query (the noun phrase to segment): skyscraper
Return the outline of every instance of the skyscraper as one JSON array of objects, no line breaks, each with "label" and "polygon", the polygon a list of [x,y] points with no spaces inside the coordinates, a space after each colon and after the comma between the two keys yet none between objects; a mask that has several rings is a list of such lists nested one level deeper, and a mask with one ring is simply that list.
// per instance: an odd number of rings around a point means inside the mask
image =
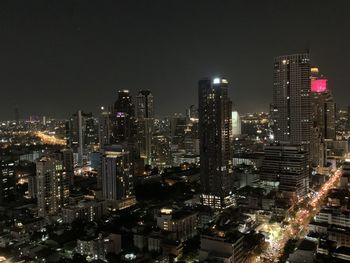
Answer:
[{"label": "skyscraper", "polygon": [[152,95],[150,90],[141,90],[137,96],[136,99],[136,118],[140,119],[143,118],[154,118],[154,110],[153,95]]},{"label": "skyscraper", "polygon": [[102,166],[102,190],[104,199],[110,201],[113,207],[116,208],[121,209],[134,204],[135,200],[133,186],[132,162],[130,157],[130,153],[125,145],[111,145],[107,146],[103,149]]},{"label": "skyscraper", "polygon": [[1,205],[2,203],[10,201],[11,199],[15,197],[15,188],[16,182],[15,167],[15,163],[12,161],[7,160],[5,161],[1,156],[0,159],[0,201]]},{"label": "skyscraper", "polygon": [[62,150],[56,154],[57,160],[61,161],[63,166],[64,171],[66,174],[66,179],[68,184],[72,186],[74,183],[74,157],[73,150],[68,148]]},{"label": "skyscraper", "polygon": [[217,208],[221,208],[225,206],[225,199],[231,191],[233,181],[232,158],[232,154],[230,150],[230,140],[232,129],[231,119],[232,103],[228,95],[228,81],[223,78],[208,79],[199,80],[198,96],[199,108],[199,127],[200,149],[200,171],[201,183],[203,190],[202,200],[203,204]]},{"label": "skyscraper", "polygon": [[67,146],[72,149],[74,153],[76,153],[78,157],[77,162],[79,165],[83,165],[84,157],[86,155],[86,151],[94,145],[98,143],[98,127],[96,119],[92,115],[92,113],[84,113],[83,111],[79,110],[67,121],[66,126],[66,130]]},{"label": "skyscraper", "polygon": [[109,145],[111,141],[112,132],[111,113],[112,111],[105,108],[106,107],[101,107],[101,110],[99,118],[99,144],[102,149],[105,145]]},{"label": "skyscraper", "polygon": [[305,144],[307,149],[310,142],[311,120],[310,87],[310,59],[308,53],[300,53],[302,54],[297,54],[275,57],[274,62],[273,87],[273,99],[271,117],[272,115],[274,137],[275,141],[285,143],[285,142],[295,144]]},{"label": "skyscraper", "polygon": [[311,155],[312,165],[316,167],[318,166],[322,167],[325,165],[326,151],[326,145],[325,140],[335,140],[336,136],[335,127],[335,122],[336,106],[332,96],[331,91],[328,86],[328,80],[319,74],[319,69],[316,67],[311,67],[311,97],[312,119],[312,140],[310,152]]},{"label": "skyscraper", "polygon": [[141,158],[143,157],[145,164],[151,165],[152,155],[152,140],[154,121],[154,113],[153,96],[149,90],[141,90],[136,98],[137,101],[136,106],[136,111],[138,134],[138,146]]},{"label": "skyscraper", "polygon": [[62,162],[52,157],[44,157],[37,161],[36,162],[36,172],[37,192],[38,214],[39,217],[44,217],[48,215],[56,214],[61,208],[67,204],[69,195],[69,187],[67,183],[66,173],[63,167]]},{"label": "skyscraper", "polygon": [[113,142],[111,143],[119,143],[129,141],[127,142],[132,142],[135,140],[136,130],[135,113],[135,109],[129,90],[119,90],[118,93],[118,98],[114,105],[114,114],[112,119],[113,121],[113,128],[112,132]]}]

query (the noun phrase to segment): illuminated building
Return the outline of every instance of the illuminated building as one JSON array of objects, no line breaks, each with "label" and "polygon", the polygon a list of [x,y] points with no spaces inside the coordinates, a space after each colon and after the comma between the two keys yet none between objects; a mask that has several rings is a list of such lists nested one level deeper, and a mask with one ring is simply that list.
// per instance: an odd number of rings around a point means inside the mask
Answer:
[{"label": "illuminated building", "polygon": [[137,96],[136,99],[136,118],[140,119],[147,118],[154,118],[154,100],[150,90],[141,90]]},{"label": "illuminated building", "polygon": [[273,121],[274,140],[278,142],[286,142],[294,144],[303,144],[308,147],[310,143],[311,117],[310,90],[310,59],[308,53],[303,53],[301,54],[297,54],[275,57],[274,62],[273,87],[273,99],[271,116]]},{"label": "illuminated building", "polygon": [[99,144],[102,149],[104,145],[110,145],[112,132],[111,113],[113,111],[103,108],[105,107],[101,107],[101,110],[99,118]]},{"label": "illuminated building", "polygon": [[308,190],[308,183],[309,169],[307,152],[299,145],[266,145],[264,151],[264,158],[261,169],[260,175],[260,179],[265,185],[265,189],[277,189],[283,192],[286,198],[288,198],[292,201],[298,197],[304,197]]},{"label": "illuminated building", "polygon": [[223,78],[216,78],[212,79],[203,79],[199,81],[198,97],[199,105],[199,127],[200,149],[200,168],[201,184],[203,192],[202,199],[203,204],[217,208],[221,208],[226,206],[225,202],[227,197],[232,190],[233,179],[232,160],[232,154],[230,149],[232,126],[231,122],[232,104],[228,96],[228,81]]},{"label": "illuminated building", "polygon": [[113,123],[112,135],[113,139],[112,143],[119,143],[128,141],[129,142],[134,142],[136,133],[135,110],[134,104],[132,103],[132,99],[129,90],[119,90],[118,93],[118,98],[114,105],[114,110],[112,119]]},{"label": "illuminated building", "polygon": [[71,205],[67,206],[62,209],[62,217],[63,223],[71,224],[74,220],[78,219],[88,221],[90,222],[99,220],[105,213],[105,201],[97,201],[95,200],[91,201],[87,201],[83,200],[78,203],[73,205]]},{"label": "illuminated building", "polygon": [[67,182],[66,174],[64,170],[62,162],[52,157],[42,157],[40,160],[36,161],[36,173],[37,193],[38,215],[40,217],[44,217],[48,215],[52,215],[57,213],[60,209],[68,203],[69,192],[69,188]]},{"label": "illuminated building", "polygon": [[241,122],[239,114],[237,111],[232,111],[231,120],[232,118],[232,136],[235,137],[240,136],[241,134]]},{"label": "illuminated building", "polygon": [[152,155],[152,164],[161,169],[170,166],[172,161],[172,157],[170,143],[170,139],[168,136],[160,135],[155,135],[154,137],[153,135]]},{"label": "illuminated building", "polygon": [[83,165],[84,159],[85,154],[86,156],[86,151],[93,145],[98,144],[98,128],[97,121],[92,115],[92,113],[85,113],[80,110],[78,112],[72,115],[72,116],[66,124],[66,132],[67,146],[72,149],[74,153],[77,153],[78,158],[77,162],[79,165]]},{"label": "illuminated building", "polygon": [[15,191],[16,178],[15,177],[15,163],[11,161],[6,161],[0,158],[0,203],[3,203],[9,201],[9,198],[14,197]]},{"label": "illuminated building", "polygon": [[160,214],[157,218],[157,226],[163,231],[174,234],[173,238],[174,240],[185,241],[195,236],[196,234],[197,214],[192,212],[184,211],[181,210],[175,211],[172,209],[166,208],[160,209]]},{"label": "illuminated building", "polygon": [[131,172],[132,168],[132,163],[130,160],[130,153],[126,147],[122,145],[111,145],[107,146],[103,149],[102,166],[102,190],[104,199],[110,201],[115,208],[124,208],[128,206],[133,205],[135,201],[133,185],[133,176]]},{"label": "illuminated building", "polygon": [[326,147],[325,140],[336,140],[335,121],[336,106],[334,101],[326,79],[321,75],[320,75],[317,67],[317,75],[314,69],[316,69],[314,66],[311,70],[311,96],[312,118],[312,141],[310,154],[311,156],[312,164],[315,166],[321,166],[321,167],[325,165],[326,151]]},{"label": "illuminated building", "polygon": [[74,161],[73,150],[71,149],[64,149],[56,153],[56,156],[57,160],[61,161],[63,166],[64,171],[66,174],[66,183],[70,184],[68,185],[73,185],[74,183]]},{"label": "illuminated building", "polygon": [[141,90],[136,98],[136,114],[138,129],[138,144],[141,158],[143,158],[145,163],[146,164],[150,165],[152,158],[152,140],[154,121],[154,111],[153,96],[149,90]]}]

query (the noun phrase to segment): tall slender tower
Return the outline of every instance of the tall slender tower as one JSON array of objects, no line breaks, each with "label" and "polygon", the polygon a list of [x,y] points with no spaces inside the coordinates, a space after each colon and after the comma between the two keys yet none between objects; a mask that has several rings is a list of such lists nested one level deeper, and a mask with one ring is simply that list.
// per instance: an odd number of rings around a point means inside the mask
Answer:
[{"label": "tall slender tower", "polygon": [[154,115],[153,96],[149,90],[141,90],[136,98],[137,101],[136,106],[136,113],[138,129],[138,147],[140,152],[140,156],[144,159],[144,163],[150,165],[152,160],[152,140],[154,121]]},{"label": "tall slender tower", "polygon": [[336,140],[335,123],[336,105],[334,101],[332,96],[331,91],[328,87],[328,80],[319,74],[319,69],[316,67],[311,67],[311,94],[312,116],[312,137],[310,150],[312,165],[315,167],[323,167],[326,162],[326,140]]},{"label": "tall slender tower", "polygon": [[301,144],[308,150],[310,142],[311,120],[310,87],[310,62],[309,53],[303,53],[301,54],[297,54],[275,57],[274,62],[273,89],[273,100],[272,111],[273,129],[275,141],[284,143]]},{"label": "tall slender tower", "polygon": [[223,78],[215,78],[213,79],[203,79],[199,81],[198,97],[199,107],[199,127],[200,149],[200,167],[201,183],[203,190],[202,201],[204,205],[208,205],[215,208],[224,208],[226,199],[232,189],[233,181],[232,158],[232,154],[230,150],[230,140],[232,129],[231,119],[232,103],[228,95],[228,81]]}]

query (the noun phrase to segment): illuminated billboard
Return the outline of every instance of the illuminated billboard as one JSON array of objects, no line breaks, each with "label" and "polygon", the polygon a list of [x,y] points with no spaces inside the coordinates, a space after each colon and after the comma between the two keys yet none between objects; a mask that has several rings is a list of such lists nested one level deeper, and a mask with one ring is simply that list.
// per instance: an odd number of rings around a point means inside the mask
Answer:
[{"label": "illuminated billboard", "polygon": [[314,79],[312,80],[311,81],[311,92],[320,93],[326,92],[327,90],[327,79]]}]

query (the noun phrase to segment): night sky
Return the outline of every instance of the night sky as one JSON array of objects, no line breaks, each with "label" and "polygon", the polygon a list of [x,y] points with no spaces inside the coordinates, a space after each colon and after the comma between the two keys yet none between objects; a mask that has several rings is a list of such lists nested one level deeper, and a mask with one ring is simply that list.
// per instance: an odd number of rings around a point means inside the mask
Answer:
[{"label": "night sky", "polygon": [[72,0],[43,1],[39,0],[0,0],[0,78],[1,102],[0,119],[14,119],[14,106],[19,105],[21,117],[32,115],[45,115],[55,117],[67,117],[77,109],[98,112],[99,106],[111,104],[115,101],[118,89],[129,89],[135,95],[139,89],[150,89],[154,95],[157,116],[162,116],[176,112],[184,112],[186,107],[197,103],[197,80],[207,76],[224,76],[230,81],[230,95],[236,108],[241,112],[268,110],[268,106],[272,99],[272,62],[274,56],[305,51],[308,47],[311,53],[312,63],[320,66],[322,72],[327,76],[337,103],[342,108],[349,104],[350,90],[349,86],[350,52],[350,0],[317,1],[305,0],[250,1],[246,0],[142,0],[138,1]]}]

